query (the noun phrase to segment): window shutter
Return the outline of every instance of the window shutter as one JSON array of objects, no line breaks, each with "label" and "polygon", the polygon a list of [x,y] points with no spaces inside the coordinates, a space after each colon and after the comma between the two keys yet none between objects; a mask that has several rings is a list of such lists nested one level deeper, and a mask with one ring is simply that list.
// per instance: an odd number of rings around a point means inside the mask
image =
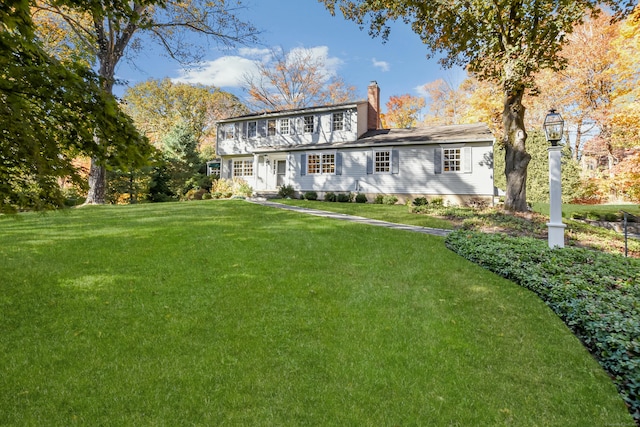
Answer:
[{"label": "window shutter", "polygon": [[260,120],[257,125],[258,129],[258,135],[261,137],[266,137],[266,123],[268,123],[264,120]]},{"label": "window shutter", "polygon": [[307,157],[307,155],[305,154],[301,154],[301,160],[300,173],[302,176],[306,175]]},{"label": "window shutter", "polygon": [[228,160],[227,165],[227,176],[230,180],[233,176],[233,160]]},{"label": "window shutter", "polygon": [[335,156],[335,174],[338,175],[342,175],[342,161],[343,159],[342,154],[341,152],[337,152]]},{"label": "window shutter", "polygon": [[368,174],[372,174],[373,172],[373,156],[371,151],[369,151],[365,154],[367,155],[366,162],[366,173]]},{"label": "window shutter", "polygon": [[399,172],[399,151],[397,150],[392,150],[391,153],[391,158],[392,166],[391,170],[392,174],[398,174]]},{"label": "window shutter", "polygon": [[463,172],[466,173],[471,173],[472,171],[472,148],[470,147],[464,147],[462,151],[463,155]]},{"label": "window shutter", "polygon": [[442,172],[442,149],[440,148],[435,148],[434,153],[434,173],[437,174],[441,174]]}]

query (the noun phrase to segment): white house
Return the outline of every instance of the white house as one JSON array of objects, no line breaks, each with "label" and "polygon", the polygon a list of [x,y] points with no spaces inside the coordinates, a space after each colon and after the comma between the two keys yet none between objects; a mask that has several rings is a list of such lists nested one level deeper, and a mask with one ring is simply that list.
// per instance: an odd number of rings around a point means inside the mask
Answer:
[{"label": "white house", "polygon": [[218,121],[217,152],[220,163],[220,176],[225,178],[240,177],[246,180],[257,193],[276,192],[279,186],[290,185],[300,194],[315,190],[321,198],[325,192],[344,192],[365,193],[370,201],[378,194],[397,196],[401,200],[422,196],[429,198],[439,197],[455,202],[479,198],[491,201],[494,193],[493,174],[493,136],[485,124],[439,126],[405,129],[380,129],[379,86],[373,81],[368,88],[368,100],[344,104],[247,115]]}]

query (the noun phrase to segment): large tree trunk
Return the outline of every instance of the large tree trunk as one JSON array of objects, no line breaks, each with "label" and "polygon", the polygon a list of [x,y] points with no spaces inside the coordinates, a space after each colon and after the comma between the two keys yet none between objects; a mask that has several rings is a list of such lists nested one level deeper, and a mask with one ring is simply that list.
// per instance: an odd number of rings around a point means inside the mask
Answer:
[{"label": "large tree trunk", "polygon": [[106,200],[106,171],[105,167],[97,163],[96,159],[91,159],[91,165],[88,179],[89,189],[85,204],[105,204]]},{"label": "large tree trunk", "polygon": [[524,117],[525,109],[522,104],[522,98],[524,93],[524,89],[515,89],[506,93],[505,97],[503,115],[503,121],[504,135],[503,139],[505,150],[505,169],[506,183],[505,210],[524,212],[528,210],[526,191],[527,168],[531,157],[526,151],[525,144],[527,136],[524,124]]}]

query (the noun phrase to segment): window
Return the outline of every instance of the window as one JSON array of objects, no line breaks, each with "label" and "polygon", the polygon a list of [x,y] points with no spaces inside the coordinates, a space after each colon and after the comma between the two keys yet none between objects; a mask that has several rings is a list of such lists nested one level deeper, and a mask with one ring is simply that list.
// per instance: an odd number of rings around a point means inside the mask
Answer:
[{"label": "window", "polygon": [[323,174],[334,174],[335,172],[335,154],[322,154],[322,160],[321,165]]},{"label": "window", "polygon": [[339,131],[344,130],[344,112],[339,112],[341,113],[333,113],[332,116],[332,130],[335,131]]},{"label": "window", "polygon": [[374,173],[387,173],[391,171],[391,151],[374,151]]},{"label": "window", "polygon": [[454,172],[461,171],[461,148],[444,148],[443,151],[443,170],[446,172]]},{"label": "window", "polygon": [[220,127],[221,136],[220,134],[221,140],[225,140],[234,139],[235,135],[235,124],[225,124]]},{"label": "window", "polygon": [[320,172],[320,155],[316,154],[310,154],[307,158],[307,173],[310,174],[319,174]]},{"label": "window", "polygon": [[253,176],[253,160],[233,160],[233,177]]},{"label": "window", "polygon": [[304,116],[304,133],[313,133],[314,131],[314,116]]},{"label": "window", "polygon": [[324,153],[320,154],[311,154],[307,155],[307,166],[306,170],[308,174],[336,174],[336,157],[337,157],[335,153]]},{"label": "window", "polygon": [[276,120],[268,120],[267,123],[267,136],[272,136],[276,135]]},{"label": "window", "polygon": [[253,138],[257,137],[257,122],[253,121],[254,122],[248,122],[247,129],[247,137],[249,138]]},{"label": "window", "polygon": [[283,119],[280,119],[279,124],[279,133],[282,135],[288,135],[290,132],[290,120],[287,118]]}]

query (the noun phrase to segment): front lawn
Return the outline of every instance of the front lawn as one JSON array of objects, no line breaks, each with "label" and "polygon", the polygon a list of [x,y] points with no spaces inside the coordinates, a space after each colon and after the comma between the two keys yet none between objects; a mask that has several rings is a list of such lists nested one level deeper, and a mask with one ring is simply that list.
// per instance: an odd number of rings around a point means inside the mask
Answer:
[{"label": "front lawn", "polygon": [[446,249],[442,238],[310,216],[236,201],[204,201],[200,202],[113,207],[109,206],[0,219],[0,354],[0,425],[464,425],[634,425],[610,379],[560,320],[536,295],[471,263]]}]

